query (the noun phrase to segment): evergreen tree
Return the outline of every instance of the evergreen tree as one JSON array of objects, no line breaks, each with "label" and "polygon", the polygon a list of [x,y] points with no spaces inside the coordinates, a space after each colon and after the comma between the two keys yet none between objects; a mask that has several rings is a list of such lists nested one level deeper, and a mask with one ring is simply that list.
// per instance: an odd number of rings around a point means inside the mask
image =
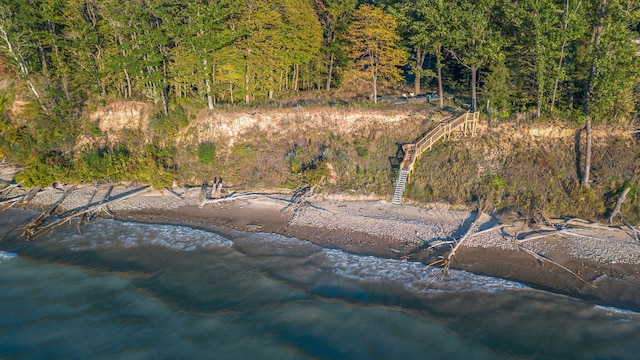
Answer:
[{"label": "evergreen tree", "polygon": [[419,0],[415,1],[405,0],[394,4],[392,8],[403,33],[403,37],[413,54],[411,63],[412,71],[415,76],[415,94],[421,93],[421,77],[426,76],[434,76],[434,70],[424,68],[425,57],[429,54],[435,55],[436,60],[435,73],[437,77],[440,108],[443,106],[444,93],[442,79],[443,55],[442,48],[449,43],[448,3],[443,0]]},{"label": "evergreen tree", "polygon": [[451,29],[451,46],[448,50],[449,54],[471,72],[471,111],[477,111],[477,101],[478,71],[481,67],[486,66],[493,60],[499,57],[502,50],[504,39],[500,37],[494,26],[493,15],[496,0],[461,0],[451,4],[451,16],[447,19]]},{"label": "evergreen tree", "polygon": [[324,35],[324,41],[322,49],[322,58],[326,68],[326,90],[330,90],[337,74],[336,68],[346,65],[347,57],[344,51],[344,45],[342,36],[346,30],[350,21],[351,16],[357,4],[357,0],[315,0],[316,8],[320,22],[322,26]]}]

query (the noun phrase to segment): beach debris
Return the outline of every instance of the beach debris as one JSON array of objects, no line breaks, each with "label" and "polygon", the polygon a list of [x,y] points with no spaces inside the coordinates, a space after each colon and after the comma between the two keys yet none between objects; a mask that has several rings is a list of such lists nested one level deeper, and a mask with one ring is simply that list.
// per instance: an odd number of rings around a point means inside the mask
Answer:
[{"label": "beach debris", "polygon": [[210,203],[209,200],[222,198],[222,178],[215,177],[213,181],[212,189],[209,189],[209,183],[206,181],[203,182],[200,193],[199,198],[200,207],[202,208],[205,204]]},{"label": "beach debris", "polygon": [[171,188],[167,187],[164,188],[168,191],[168,193],[174,197],[179,200],[183,200],[184,198],[184,193],[182,194],[180,194]]},{"label": "beach debris", "polygon": [[[5,211],[9,209],[16,204],[24,199],[27,195],[27,192],[19,195],[0,200],[0,205],[10,204],[1,210]],[[21,191],[21,182],[14,184],[12,184],[0,190],[0,197],[4,198],[11,195],[14,190],[18,190]]]},{"label": "beach debris", "polygon": [[294,216],[298,212],[300,208],[310,205],[308,198],[313,194],[315,187],[308,184],[306,184],[296,188],[293,192],[291,202],[282,212],[289,212]]},{"label": "beach debris", "polygon": [[22,201],[24,203],[28,203],[43,189],[39,186],[38,186],[31,188],[25,197]]},{"label": "beach debris", "polygon": [[612,224],[614,219],[617,215],[620,217],[624,225],[630,229],[631,233],[628,234],[637,241],[640,242],[640,231],[629,222],[623,215],[620,210],[623,203],[625,201],[628,194],[632,187],[626,187],[623,191],[618,199],[614,208],[608,220],[609,224]]},{"label": "beach debris", "polygon": [[303,209],[308,208],[313,208],[313,209],[332,214],[331,212],[327,210],[312,204],[309,200],[312,196],[316,187],[308,184],[299,187],[294,190],[290,204],[282,210],[282,214],[283,213],[289,216],[290,223]]},{"label": "beach debris", "polygon": [[581,277],[576,273],[568,268],[554,261],[547,257],[537,253],[525,247],[520,244],[517,244],[519,248],[536,259],[540,264],[547,262],[552,264],[575,276],[577,278],[584,283],[594,288],[598,287],[592,283],[587,281]]},{"label": "beach debris", "polygon": [[70,193],[74,191],[77,187],[77,185],[73,185],[65,191],[59,199],[47,210],[42,213],[36,218],[29,222],[23,226],[19,227],[18,230],[23,230],[21,235],[25,240],[29,241],[33,235],[37,232],[39,227],[47,220]]},{"label": "beach debris", "polygon": [[0,195],[8,194],[9,193],[15,189],[17,189],[20,187],[21,183],[20,181],[19,183],[11,184],[4,188],[0,190]]},{"label": "beach debris", "polygon": [[274,193],[256,192],[238,193],[240,192],[231,192],[228,196],[212,199],[200,199],[199,204],[199,208],[203,208],[205,205],[212,204],[217,204],[244,199],[253,199],[263,197],[278,201],[287,203],[291,203],[291,199],[283,198],[283,194]]},{"label": "beach debris", "polygon": [[[81,232],[81,225],[88,223],[91,219],[93,215],[88,213],[81,214],[78,223],[78,232]],[[99,186],[96,182],[94,185],[94,189],[91,194],[87,203],[83,208],[82,210],[87,210],[91,205],[99,189]]]},{"label": "beach debris", "polygon": [[[450,246],[450,250],[442,256],[439,256],[437,260],[427,265],[427,267],[434,266],[441,266],[442,270],[441,275],[445,276],[450,266],[452,261],[455,257],[456,252],[458,249],[464,242],[467,239],[472,235],[472,233],[476,228],[482,216],[483,212],[482,210],[477,210],[475,219],[474,219],[460,239],[448,242],[440,242],[437,246],[448,245]],[[429,249],[436,247],[436,246],[433,246]]]},{"label": "beach debris", "polygon": [[77,189],[77,185],[74,185],[67,189],[62,195],[48,210],[43,212],[36,218],[23,225],[16,228],[12,231],[22,231],[21,236],[27,241],[32,240],[70,221],[75,218],[79,218],[80,222],[79,227],[83,223],[89,222],[93,217],[99,214],[113,215],[108,206],[115,203],[137,196],[148,190],[150,186],[143,186],[111,197],[114,185],[110,183],[103,197],[98,203],[92,202],[95,197],[97,190],[97,185],[96,185],[89,201],[87,204],[79,208],[71,210],[61,215],[61,217],[53,221],[47,222],[67,196]]}]

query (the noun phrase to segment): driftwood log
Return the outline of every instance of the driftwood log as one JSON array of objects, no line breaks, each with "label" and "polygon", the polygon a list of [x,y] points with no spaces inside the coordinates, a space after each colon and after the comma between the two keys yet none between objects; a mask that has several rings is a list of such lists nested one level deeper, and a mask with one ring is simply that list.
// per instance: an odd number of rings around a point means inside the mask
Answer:
[{"label": "driftwood log", "polygon": [[280,195],[267,193],[258,192],[238,193],[234,192],[224,197],[213,199],[200,199],[199,206],[202,209],[205,205],[212,204],[219,204],[232,201],[244,199],[250,199],[254,198],[265,197],[274,200],[281,201],[287,203],[291,203],[291,200],[285,199]]},{"label": "driftwood log", "polygon": [[608,220],[608,221],[610,225],[613,221],[616,215],[620,214],[621,215],[620,211],[623,203],[626,199],[626,197],[630,191],[630,187],[628,187],[624,189],[622,193],[618,199],[614,208]]},{"label": "driftwood log", "polygon": [[469,238],[472,233],[475,229],[483,213],[480,209],[476,213],[476,217],[467,229],[461,238],[454,242],[453,245],[448,253],[440,258],[440,263],[442,266],[442,274],[445,275],[449,268],[452,260],[455,256],[457,249],[463,244],[465,240]]},{"label": "driftwood log", "polygon": [[[90,197],[87,203],[82,209],[83,210],[87,210],[91,205],[99,189],[99,185],[97,183],[94,185],[94,189],[90,196]],[[91,219],[91,215],[90,217],[89,213],[85,213],[81,215],[80,214],[80,218],[78,222],[78,232],[81,232],[81,225],[85,223],[88,223]]]},{"label": "driftwood log", "polygon": [[77,185],[73,185],[73,186],[67,189],[58,200],[45,211],[36,218],[31,221],[22,227],[21,228],[23,231],[21,235],[25,240],[29,241],[33,235],[37,232],[39,227],[51,216],[58,207],[66,198],[70,194],[77,188]]},{"label": "driftwood log", "polygon": [[640,242],[640,230],[636,227],[631,224],[623,215],[621,211],[622,204],[623,204],[630,190],[630,187],[626,187],[623,191],[618,199],[614,208],[609,218],[609,224],[611,224],[616,216],[619,216],[623,224],[628,227],[631,232],[628,234],[635,240]]},{"label": "driftwood log", "polygon": [[[18,231],[22,230],[21,236],[28,241],[36,238],[70,221],[75,218],[80,218],[81,221],[89,222],[92,217],[101,212],[111,214],[108,206],[139,195],[149,189],[149,186],[141,187],[115,196],[111,196],[114,184],[110,184],[103,198],[97,203],[92,203],[91,198],[88,204],[80,208],[73,210],[67,212],[58,219],[47,223],[47,221],[68,195],[76,189],[75,185],[66,190],[61,197],[47,210],[26,224],[16,228],[12,231]],[[91,196],[92,200],[95,197],[97,190],[97,184]]]}]

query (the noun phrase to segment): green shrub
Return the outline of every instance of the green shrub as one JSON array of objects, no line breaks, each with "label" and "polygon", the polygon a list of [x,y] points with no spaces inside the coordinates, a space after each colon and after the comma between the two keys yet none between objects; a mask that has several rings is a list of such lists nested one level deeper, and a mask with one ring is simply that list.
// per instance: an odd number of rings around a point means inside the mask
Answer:
[{"label": "green shrub", "polygon": [[189,118],[186,111],[183,107],[179,107],[167,115],[160,113],[153,115],[150,122],[150,127],[159,137],[172,136],[177,135],[180,129],[186,127],[189,123]]},{"label": "green shrub", "polygon": [[175,150],[162,148],[149,144],[145,145],[141,152],[131,153],[126,146],[120,144],[113,148],[103,148],[83,153],[75,163],[73,176],[76,181],[119,181],[128,180],[151,185],[156,188],[161,188],[171,185],[175,177],[176,168],[174,164]]},{"label": "green shrub", "polygon": [[369,150],[365,147],[360,146],[356,148],[356,153],[357,151],[358,156],[363,157],[367,157],[368,153],[369,155]]},{"label": "green shrub", "polygon": [[325,161],[322,161],[317,164],[305,170],[303,174],[305,182],[313,186],[321,185],[322,180],[330,176],[329,170]]},{"label": "green shrub", "polygon": [[130,172],[128,179],[145,184],[149,184],[158,189],[170,186],[175,178],[175,172],[176,168],[174,164],[175,153],[175,149],[161,148],[150,144],[146,144],[143,152],[136,156],[131,158],[130,165]]},{"label": "green shrub", "polygon": [[296,144],[293,149],[286,155],[289,165],[289,170],[291,174],[296,175],[301,174],[303,167],[303,163],[300,157],[301,148]]},{"label": "green shrub", "polygon": [[208,165],[214,163],[216,155],[216,147],[214,143],[210,142],[204,142],[199,144],[198,149],[198,158],[201,164]]},{"label": "green shrub", "polygon": [[92,122],[86,122],[85,125],[85,132],[92,136],[98,137],[103,135],[102,131],[101,130],[98,126],[98,125]]},{"label": "green shrub", "polygon": [[483,175],[475,185],[474,190],[476,200],[483,202],[483,205],[490,205],[494,208],[499,209],[502,207],[502,195],[507,185],[507,179],[501,174],[491,172]]},{"label": "green shrub", "polygon": [[43,155],[34,155],[26,162],[26,166],[19,172],[15,175],[15,180],[22,183],[25,187],[42,186],[47,186],[59,181],[66,181],[68,177],[69,164],[67,159],[59,152],[53,151]]},{"label": "green shrub", "polygon": [[90,151],[82,154],[75,164],[74,170],[74,174],[77,179],[81,181],[120,181],[126,179],[129,172],[129,160],[130,155],[126,147],[120,145],[112,149],[105,148]]}]

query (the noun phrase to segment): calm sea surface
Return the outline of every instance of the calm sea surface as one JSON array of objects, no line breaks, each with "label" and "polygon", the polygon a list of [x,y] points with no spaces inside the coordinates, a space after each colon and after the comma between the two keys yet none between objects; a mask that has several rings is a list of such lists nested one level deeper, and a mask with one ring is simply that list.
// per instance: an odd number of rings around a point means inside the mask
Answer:
[{"label": "calm sea surface", "polygon": [[[307,242],[272,234],[234,232],[226,236],[185,227],[141,224],[97,219],[78,232],[75,223],[28,244],[16,239],[16,233],[7,234],[0,245],[0,358],[115,359],[305,359],[309,358],[390,359],[637,359],[640,353],[640,314],[620,309],[603,307],[525,287],[517,283],[454,271],[441,280],[437,269],[427,269],[421,264],[353,255],[337,250],[323,249]],[[0,234],[5,234],[33,214],[19,209],[0,213]]]}]

